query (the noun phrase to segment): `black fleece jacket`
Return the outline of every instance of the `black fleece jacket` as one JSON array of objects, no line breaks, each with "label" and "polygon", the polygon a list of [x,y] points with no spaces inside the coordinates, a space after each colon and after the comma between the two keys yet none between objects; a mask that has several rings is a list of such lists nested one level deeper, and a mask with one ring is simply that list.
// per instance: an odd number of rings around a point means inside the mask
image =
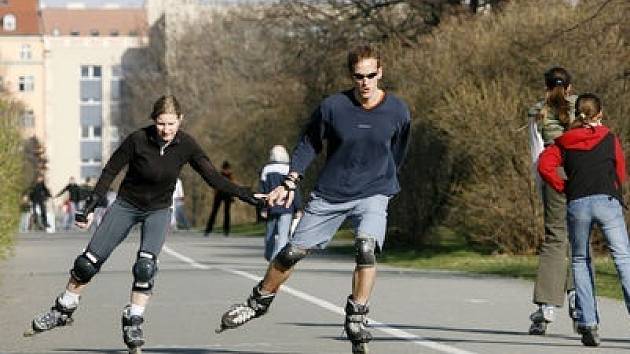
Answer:
[{"label": "black fleece jacket", "polygon": [[162,209],[170,206],[172,202],[172,195],[178,177],[183,166],[188,163],[210,186],[234,196],[255,206],[258,202],[249,188],[235,185],[220,174],[211,163],[209,159],[196,142],[193,137],[180,130],[169,144],[165,144],[159,137],[155,126],[151,125],[133,132],[127,137],[113,154],[104,168],[100,177],[94,189],[93,199],[99,199],[105,196],[108,188],[116,176],[128,164],[128,169],[118,192],[118,197],[130,203],[139,209],[148,211]]}]

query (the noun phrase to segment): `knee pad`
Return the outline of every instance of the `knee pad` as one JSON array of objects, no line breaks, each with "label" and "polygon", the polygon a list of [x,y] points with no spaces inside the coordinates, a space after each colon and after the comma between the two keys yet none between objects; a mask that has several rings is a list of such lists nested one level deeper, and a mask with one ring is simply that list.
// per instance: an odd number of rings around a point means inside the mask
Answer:
[{"label": "knee pad", "polygon": [[376,258],[375,254],[376,242],[374,238],[357,238],[355,241],[356,254],[355,259],[357,266],[366,268],[370,267],[374,267],[376,263]]},{"label": "knee pad", "polygon": [[153,279],[157,271],[157,257],[152,253],[143,251],[139,251],[138,254],[137,259],[133,267],[133,275],[134,277],[133,290],[141,292],[150,292],[153,286]]},{"label": "knee pad", "polygon": [[308,255],[308,251],[292,245],[291,243],[287,243],[277,255],[274,260],[276,263],[285,269],[289,269],[293,267],[296,263]]},{"label": "knee pad", "polygon": [[75,260],[73,268],[70,272],[72,278],[81,284],[85,284],[89,282],[92,278],[92,277],[98,273],[103,262],[99,259],[92,253],[86,250],[84,253],[78,256]]}]

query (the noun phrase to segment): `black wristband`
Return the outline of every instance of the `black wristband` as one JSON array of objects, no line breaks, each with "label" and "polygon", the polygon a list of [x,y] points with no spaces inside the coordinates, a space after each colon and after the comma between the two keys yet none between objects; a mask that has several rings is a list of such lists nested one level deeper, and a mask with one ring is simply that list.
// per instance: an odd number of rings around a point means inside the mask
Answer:
[{"label": "black wristband", "polygon": [[[290,179],[285,179],[282,183],[281,185],[285,188],[285,190],[289,192],[291,191],[295,191],[297,188],[297,183],[294,181]],[[286,182],[289,181],[293,184],[293,186],[289,185],[290,184]]]}]

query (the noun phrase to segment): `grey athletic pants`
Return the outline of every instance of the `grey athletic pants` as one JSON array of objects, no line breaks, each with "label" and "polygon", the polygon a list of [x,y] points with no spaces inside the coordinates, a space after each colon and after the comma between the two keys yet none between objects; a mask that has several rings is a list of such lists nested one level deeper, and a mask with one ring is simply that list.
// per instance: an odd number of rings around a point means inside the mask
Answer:
[{"label": "grey athletic pants", "polygon": [[165,241],[171,218],[171,212],[170,207],[152,211],[144,211],[139,209],[127,202],[121,199],[117,199],[108,209],[101,222],[94,233],[87,247],[87,251],[97,256],[101,262],[105,262],[112,252],[121,242],[125,240],[134,225],[140,222],[141,226],[141,238],[140,251],[148,252],[158,256]]}]

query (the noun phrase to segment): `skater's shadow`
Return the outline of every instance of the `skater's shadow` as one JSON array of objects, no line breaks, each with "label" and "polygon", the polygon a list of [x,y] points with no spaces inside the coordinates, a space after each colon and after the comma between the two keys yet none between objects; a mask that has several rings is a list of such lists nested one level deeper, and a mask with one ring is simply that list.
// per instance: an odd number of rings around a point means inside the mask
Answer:
[{"label": "skater's shadow", "polygon": [[[279,352],[260,351],[234,350],[215,348],[157,348],[143,347],[142,352],[144,354],[148,354],[152,353],[159,354],[284,354]],[[58,349],[55,351],[62,353],[78,353],[101,354],[127,354],[128,350],[112,349],[93,349],[71,348],[66,348],[64,349]]]},{"label": "skater's shadow", "polygon": [[[368,326],[374,330],[380,328],[390,328],[404,330],[416,330],[439,331],[467,333],[486,335],[490,335],[513,336],[522,338],[522,340],[508,339],[504,340],[490,339],[466,338],[449,338],[437,336],[426,336],[420,335],[416,338],[403,338],[378,336],[374,336],[373,340],[385,342],[424,341],[422,340],[445,343],[467,343],[490,344],[500,344],[530,346],[563,347],[582,347],[578,334],[573,336],[557,334],[548,334],[542,337],[532,336],[524,331],[517,331],[475,328],[464,328],[454,327],[395,324],[373,325]],[[630,349],[630,346],[607,346],[608,343],[630,344],[630,339],[610,338],[602,337],[602,347],[606,347],[618,349]],[[338,323],[322,323],[306,322],[298,323],[283,323],[289,325],[307,327],[333,327],[343,328],[342,324]],[[345,335],[337,336],[321,336],[324,338],[347,341]],[[566,339],[567,343],[555,343],[545,340],[550,338],[559,339]]]}]

